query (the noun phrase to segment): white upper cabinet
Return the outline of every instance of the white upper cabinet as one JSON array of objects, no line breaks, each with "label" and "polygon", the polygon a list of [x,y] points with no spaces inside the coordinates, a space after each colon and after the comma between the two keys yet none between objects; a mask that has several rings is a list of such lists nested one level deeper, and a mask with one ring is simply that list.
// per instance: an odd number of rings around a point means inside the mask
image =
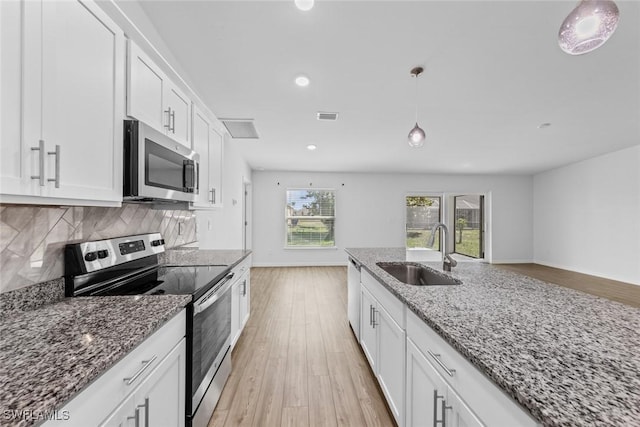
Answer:
[{"label": "white upper cabinet", "polygon": [[20,50],[22,41],[21,24],[23,20],[23,12],[21,3],[16,2],[0,1],[0,136],[2,156],[0,156],[0,194],[28,194],[34,190],[38,190],[37,186],[31,185],[30,174],[22,157],[28,152],[23,153],[23,149],[21,129],[21,113],[22,109],[21,88],[22,63]]},{"label": "white upper cabinet", "polygon": [[128,52],[127,112],[128,116],[144,122],[186,146],[191,146],[191,101],[142,50],[134,41],[129,41]]},{"label": "white upper cabinet", "polygon": [[192,149],[200,155],[199,174],[199,191],[197,199],[191,206],[195,209],[205,209],[218,208],[222,206],[222,194],[221,190],[223,135],[215,129],[208,115],[202,110],[195,105],[193,108],[193,142]]},{"label": "white upper cabinet", "polygon": [[209,186],[211,191],[213,204],[214,207],[222,207],[223,203],[222,195],[222,173],[224,149],[224,139],[227,134],[221,130],[215,129],[212,125],[210,136],[210,149],[208,157],[209,161]]},{"label": "white upper cabinet", "polygon": [[[117,205],[122,201],[122,121],[124,117],[124,98],[125,44],[123,32],[93,1],[75,1],[58,2],[44,1],[2,2],[2,138],[3,166],[1,191],[3,202],[48,204],[71,203],[82,205]],[[21,96],[8,83],[15,80],[17,72],[21,78]],[[21,60],[14,57],[21,52]],[[10,109],[8,102],[16,103]],[[31,199],[22,196],[40,196]],[[5,170],[5,162],[11,165]]]}]

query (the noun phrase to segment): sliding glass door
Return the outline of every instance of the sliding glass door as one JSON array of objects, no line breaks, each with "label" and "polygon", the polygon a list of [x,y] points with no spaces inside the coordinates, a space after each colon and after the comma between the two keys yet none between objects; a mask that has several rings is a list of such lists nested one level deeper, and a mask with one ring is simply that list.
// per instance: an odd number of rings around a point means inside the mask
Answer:
[{"label": "sliding glass door", "polygon": [[480,195],[465,195],[454,197],[454,207],[455,211],[454,226],[454,252],[463,255],[475,258],[484,258],[483,235],[484,213],[484,196]]}]

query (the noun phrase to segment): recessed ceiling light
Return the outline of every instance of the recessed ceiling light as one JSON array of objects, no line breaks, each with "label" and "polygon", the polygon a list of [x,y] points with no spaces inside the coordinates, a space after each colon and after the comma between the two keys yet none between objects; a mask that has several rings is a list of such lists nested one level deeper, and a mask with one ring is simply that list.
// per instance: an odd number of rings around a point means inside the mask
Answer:
[{"label": "recessed ceiling light", "polygon": [[547,128],[551,126],[551,123],[547,122],[543,123],[539,125],[538,124],[538,129],[542,129]]},{"label": "recessed ceiling light", "polygon": [[307,87],[310,83],[310,79],[305,75],[300,75],[296,77],[295,80],[296,85],[300,86],[301,87]]},{"label": "recessed ceiling light", "polygon": [[295,0],[295,4],[298,9],[303,11],[307,11],[313,8],[314,4],[314,0]]},{"label": "recessed ceiling light", "polygon": [[317,148],[317,146],[313,144],[309,144],[308,146],[307,144],[307,149],[311,151],[316,150]]}]

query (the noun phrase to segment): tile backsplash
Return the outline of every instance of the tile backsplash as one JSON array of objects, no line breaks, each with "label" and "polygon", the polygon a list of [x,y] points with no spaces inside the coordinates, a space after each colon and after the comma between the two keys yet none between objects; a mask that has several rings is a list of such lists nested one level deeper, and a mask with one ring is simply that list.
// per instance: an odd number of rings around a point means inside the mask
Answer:
[{"label": "tile backsplash", "polygon": [[158,231],[162,234],[168,248],[196,241],[196,222],[195,213],[187,210],[159,210],[143,204],[124,204],[119,208],[89,207],[58,207],[23,205],[0,205],[0,293],[61,277],[64,273],[64,261],[63,252],[65,243],[108,238]]}]

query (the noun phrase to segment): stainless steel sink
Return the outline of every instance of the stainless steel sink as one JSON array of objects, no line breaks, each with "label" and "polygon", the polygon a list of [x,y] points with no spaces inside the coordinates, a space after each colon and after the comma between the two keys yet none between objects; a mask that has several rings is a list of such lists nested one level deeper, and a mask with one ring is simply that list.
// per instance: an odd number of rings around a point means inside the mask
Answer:
[{"label": "stainless steel sink", "polygon": [[403,262],[405,263],[395,263],[379,262],[377,265],[398,280],[404,283],[412,285],[423,286],[459,285],[463,283],[457,279],[439,273],[432,269],[417,263]]}]

